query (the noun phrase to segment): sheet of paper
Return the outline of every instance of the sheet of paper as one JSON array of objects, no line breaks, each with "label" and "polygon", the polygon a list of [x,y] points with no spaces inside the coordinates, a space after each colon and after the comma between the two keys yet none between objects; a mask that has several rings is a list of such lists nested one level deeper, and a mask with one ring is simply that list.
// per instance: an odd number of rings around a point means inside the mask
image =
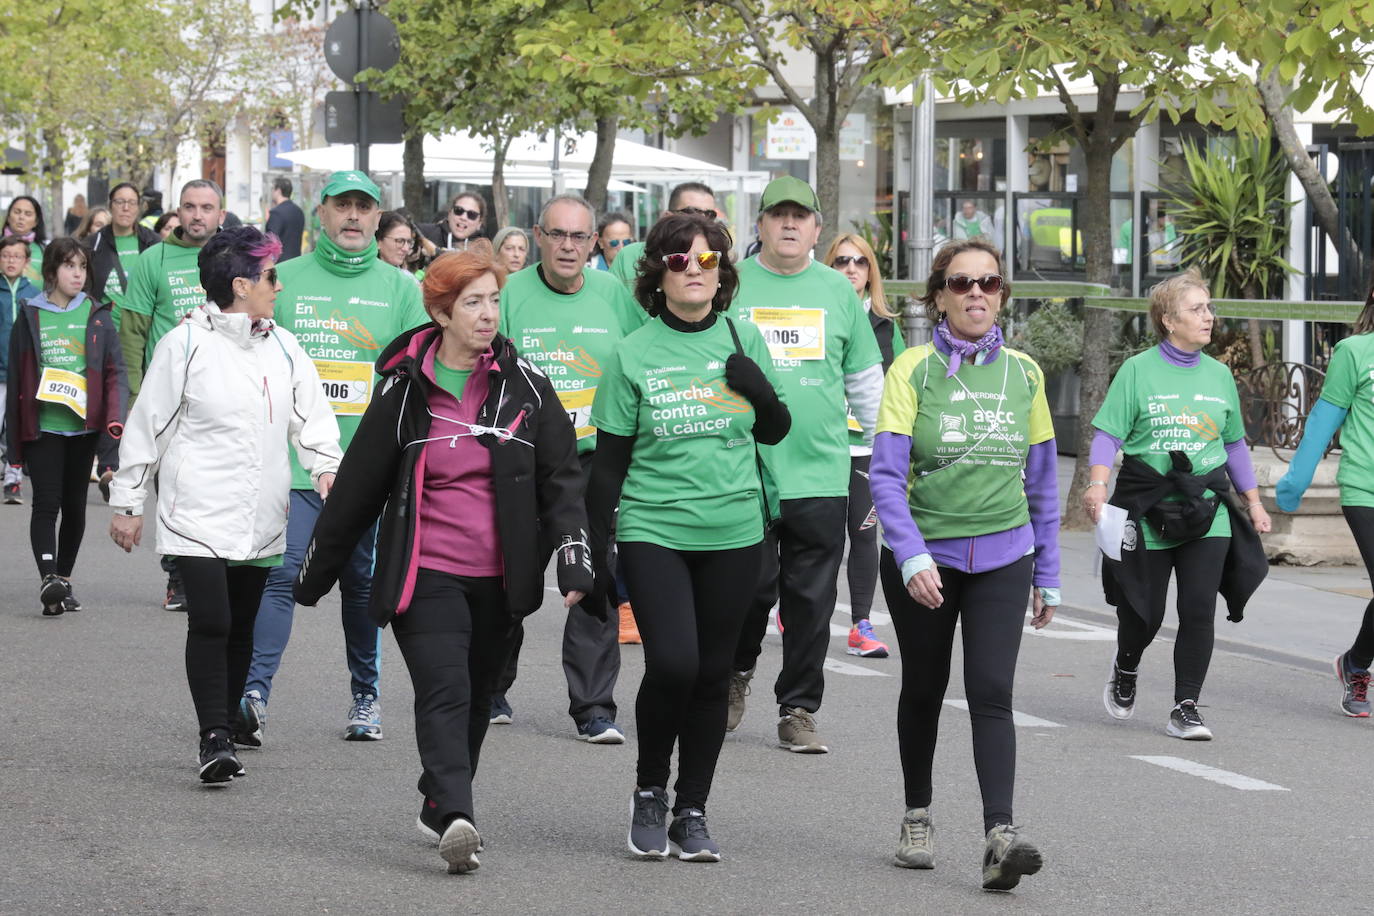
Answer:
[{"label": "sheet of paper", "polygon": [[1121,558],[1121,550],[1128,515],[1125,509],[1108,504],[1103,504],[1095,530],[1097,546],[1109,558],[1118,562]]}]

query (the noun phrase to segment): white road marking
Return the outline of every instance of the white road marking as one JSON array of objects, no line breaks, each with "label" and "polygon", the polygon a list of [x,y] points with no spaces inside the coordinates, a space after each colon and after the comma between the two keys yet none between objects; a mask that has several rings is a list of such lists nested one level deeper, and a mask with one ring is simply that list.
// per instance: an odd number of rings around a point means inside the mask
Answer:
[{"label": "white road marking", "polygon": [[[1062,724],[1036,717],[1028,714],[1013,710],[1013,722],[1015,726],[1031,728],[1057,728],[1064,727]],[[966,700],[960,699],[945,699],[943,703],[968,712],[968,704]]]},{"label": "white road marking", "polygon": [[827,657],[823,665],[824,669],[839,674],[867,677],[890,677],[887,673],[848,663]]},{"label": "white road marking", "polygon": [[1043,629],[1036,630],[1028,625],[1024,632],[1048,638],[1081,641],[1112,641],[1116,639],[1116,629],[1069,618],[1056,614],[1051,623]]},{"label": "white road marking", "polygon": [[1131,755],[1135,759],[1221,784],[1235,789],[1251,791],[1291,791],[1284,787],[1240,774],[1216,768],[1190,760],[1169,756],[1153,756]]}]

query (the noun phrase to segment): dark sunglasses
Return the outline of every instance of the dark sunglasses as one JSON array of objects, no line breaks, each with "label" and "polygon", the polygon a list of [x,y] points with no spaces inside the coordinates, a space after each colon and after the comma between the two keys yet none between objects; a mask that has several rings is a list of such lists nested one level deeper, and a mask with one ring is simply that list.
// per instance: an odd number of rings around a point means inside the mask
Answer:
[{"label": "dark sunglasses", "polygon": [[482,217],[480,211],[463,208],[458,206],[454,206],[451,211],[453,215],[459,216],[463,216],[470,220],[478,220]]},{"label": "dark sunglasses", "polygon": [[608,247],[614,248],[618,248],[632,244],[633,240],[628,238],[626,239],[603,240]]},{"label": "dark sunglasses", "polygon": [[[692,257],[689,253],[664,254],[664,263],[671,272],[682,272],[686,270]],[[721,253],[717,251],[702,251],[695,256],[695,260],[703,270],[715,270],[719,265]]]},{"label": "dark sunglasses", "polygon": [[682,207],[673,212],[680,214],[701,216],[711,220],[717,219],[717,211],[694,207]]},{"label": "dark sunglasses", "polygon": [[831,266],[836,269],[840,269],[851,264],[861,267],[866,267],[870,264],[866,256],[847,256],[841,255],[835,257],[832,262]]},{"label": "dark sunglasses", "polygon": [[273,287],[277,284],[277,271],[275,267],[265,271],[260,275],[260,279],[265,279],[269,285]]},{"label": "dark sunglasses", "polygon": [[979,278],[957,275],[944,279],[944,286],[953,293],[961,295],[969,292],[976,283],[985,294],[992,295],[1002,290],[1004,281],[1000,275],[990,274]]}]

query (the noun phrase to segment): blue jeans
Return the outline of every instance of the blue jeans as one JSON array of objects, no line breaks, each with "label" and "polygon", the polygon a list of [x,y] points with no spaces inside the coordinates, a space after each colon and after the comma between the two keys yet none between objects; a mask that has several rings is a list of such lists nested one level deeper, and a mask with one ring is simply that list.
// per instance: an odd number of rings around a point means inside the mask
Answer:
[{"label": "blue jeans", "polygon": [[[270,694],[272,680],[278,669],[290,635],[295,606],[292,590],[323,504],[319,495],[312,490],[292,489],[283,564],[270,570],[263,593],[254,631],[253,655],[244,691],[257,690],[266,703]],[[376,529],[375,524],[361,539],[339,577],[347,665],[351,676],[351,693],[370,693],[379,698],[380,652],[381,631],[368,615]]]}]

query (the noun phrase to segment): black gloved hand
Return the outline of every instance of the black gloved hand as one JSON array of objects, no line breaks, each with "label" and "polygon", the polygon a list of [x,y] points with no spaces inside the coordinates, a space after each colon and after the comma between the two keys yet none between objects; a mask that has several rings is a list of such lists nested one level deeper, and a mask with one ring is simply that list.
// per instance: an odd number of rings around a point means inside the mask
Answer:
[{"label": "black gloved hand", "polygon": [[725,362],[724,375],[726,383],[730,388],[746,398],[755,407],[769,403],[777,397],[775,390],[758,364],[747,355],[737,352],[730,355]]},{"label": "black gloved hand", "polygon": [[579,530],[579,540],[565,534],[557,550],[557,579],[560,592],[565,596],[572,591],[580,591],[587,595],[591,593],[595,584],[590,549],[585,531]]}]

